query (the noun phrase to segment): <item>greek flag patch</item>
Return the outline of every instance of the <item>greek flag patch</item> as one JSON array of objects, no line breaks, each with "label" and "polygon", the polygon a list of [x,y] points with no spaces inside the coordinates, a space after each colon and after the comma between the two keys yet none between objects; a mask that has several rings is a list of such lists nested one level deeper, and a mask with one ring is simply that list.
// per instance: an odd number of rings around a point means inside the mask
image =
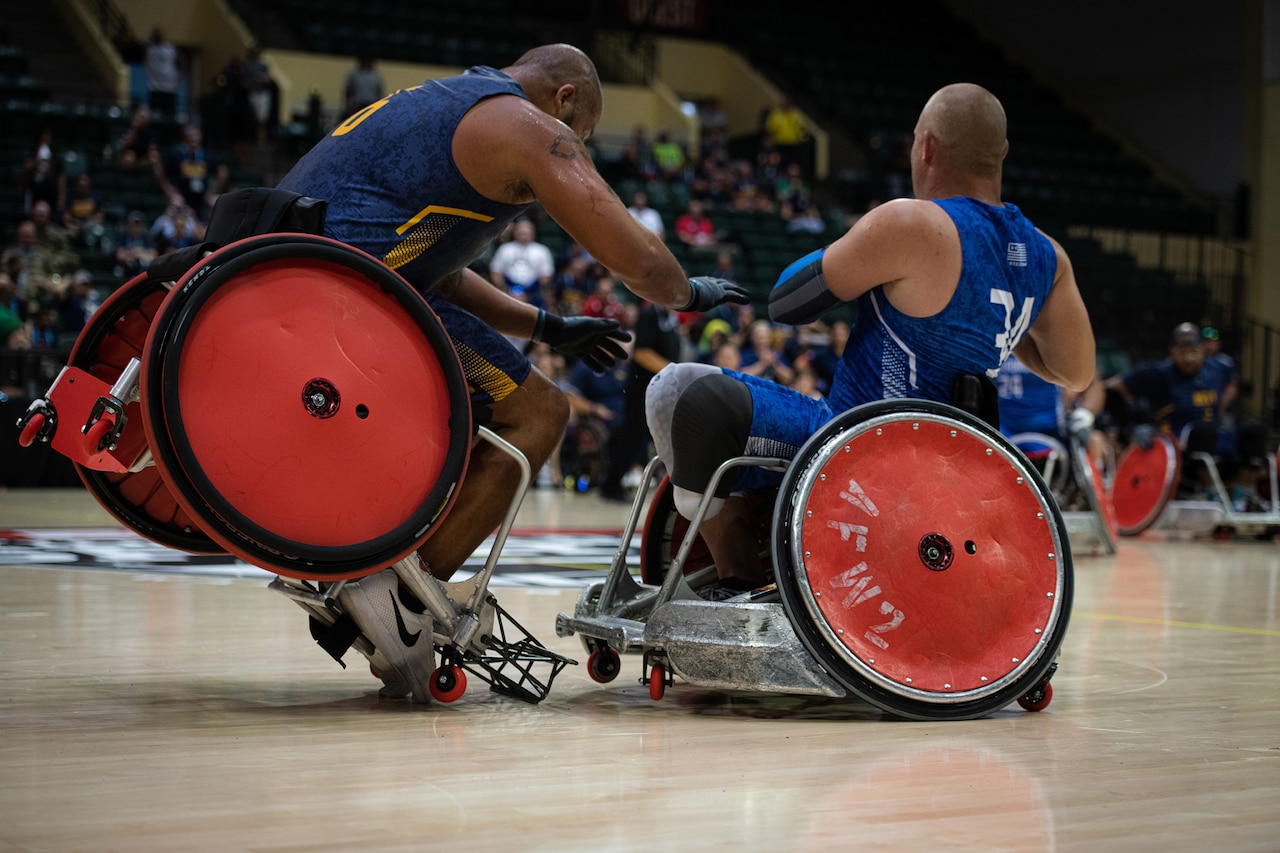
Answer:
[{"label": "greek flag patch", "polygon": [[1026,244],[1017,242],[1007,244],[1007,261],[1010,266],[1023,267],[1027,266],[1027,249]]}]

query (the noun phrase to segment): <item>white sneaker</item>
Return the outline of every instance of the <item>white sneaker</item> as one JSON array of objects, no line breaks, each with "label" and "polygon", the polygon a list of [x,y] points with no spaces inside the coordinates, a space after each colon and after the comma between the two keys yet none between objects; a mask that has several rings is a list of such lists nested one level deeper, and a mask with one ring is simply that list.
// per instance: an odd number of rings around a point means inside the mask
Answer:
[{"label": "white sneaker", "polygon": [[391,697],[412,694],[413,702],[424,703],[431,701],[429,685],[436,666],[432,633],[432,619],[429,612],[418,613],[405,606],[398,593],[399,581],[392,569],[387,569],[354,582],[348,582],[339,593],[338,602],[377,650],[395,669],[394,673],[378,673],[385,683],[380,695]]}]

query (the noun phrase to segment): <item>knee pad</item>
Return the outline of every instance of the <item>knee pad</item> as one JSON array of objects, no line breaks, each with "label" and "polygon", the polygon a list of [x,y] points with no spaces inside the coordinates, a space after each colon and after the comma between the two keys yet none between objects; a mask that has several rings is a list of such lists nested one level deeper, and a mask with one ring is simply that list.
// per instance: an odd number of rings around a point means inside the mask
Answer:
[{"label": "knee pad", "polygon": [[[743,454],[746,447],[753,415],[752,393],[743,383],[719,372],[701,376],[687,386],[678,397],[670,421],[672,452],[671,482],[676,487],[697,493],[705,492],[712,475],[724,461]],[[717,498],[728,497],[733,480],[731,476],[721,480],[716,490]]]},{"label": "knee pad", "polygon": [[687,362],[668,365],[653,377],[645,391],[645,403],[646,419],[657,453],[670,473],[674,464],[671,435],[671,423],[677,400],[686,388],[697,379],[722,372],[719,367],[698,363]]}]

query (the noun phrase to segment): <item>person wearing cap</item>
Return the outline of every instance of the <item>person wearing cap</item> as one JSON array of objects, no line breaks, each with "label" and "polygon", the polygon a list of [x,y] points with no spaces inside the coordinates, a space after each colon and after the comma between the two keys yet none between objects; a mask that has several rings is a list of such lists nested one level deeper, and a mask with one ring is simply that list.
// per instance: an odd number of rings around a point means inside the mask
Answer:
[{"label": "person wearing cap", "polygon": [[1231,356],[1221,350],[1221,336],[1219,330],[1214,327],[1206,325],[1202,328],[1201,333],[1206,360],[1216,360],[1227,370],[1231,377],[1231,381],[1224,394],[1222,405],[1225,420],[1229,423],[1232,417],[1233,404],[1238,394],[1238,385],[1239,375],[1235,361]]},{"label": "person wearing cap", "polygon": [[1246,499],[1265,460],[1265,429],[1259,424],[1246,424],[1233,431],[1224,429],[1222,404],[1233,377],[1220,361],[1207,359],[1200,326],[1187,322],[1175,327],[1170,338],[1169,357],[1159,361],[1142,364],[1126,373],[1107,380],[1106,389],[1118,392],[1129,404],[1136,424],[1130,432],[1131,442],[1150,448],[1156,432],[1168,435],[1180,443],[1184,453],[1183,480],[1179,487],[1183,497],[1200,496],[1212,482],[1207,469],[1190,455],[1197,452],[1214,454],[1223,482],[1231,483],[1240,497]]}]

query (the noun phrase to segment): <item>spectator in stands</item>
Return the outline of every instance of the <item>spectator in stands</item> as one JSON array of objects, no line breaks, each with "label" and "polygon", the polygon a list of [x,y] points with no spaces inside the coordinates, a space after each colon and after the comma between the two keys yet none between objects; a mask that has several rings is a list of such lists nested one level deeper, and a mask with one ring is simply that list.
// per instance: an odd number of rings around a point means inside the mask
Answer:
[{"label": "spectator in stands", "polygon": [[536,240],[536,231],[532,222],[525,219],[516,221],[511,228],[511,238],[498,246],[490,263],[490,275],[494,285],[504,290],[517,299],[545,309],[546,301],[544,294],[552,293],[552,278],[556,272],[553,256],[549,248]]},{"label": "spectator in stands", "polygon": [[253,117],[256,141],[260,149],[265,147],[269,139],[275,138],[278,122],[279,87],[262,55],[263,51],[261,44],[253,43],[247,48],[245,58],[241,68]]},{"label": "spectator in stands", "polygon": [[57,272],[69,272],[79,260],[73,248],[71,239],[66,229],[54,222],[51,204],[41,200],[32,206],[31,220],[35,227],[36,242],[51,253]]},{"label": "spectator in stands", "polygon": [[200,240],[201,232],[200,224],[180,196],[175,195],[166,209],[152,224],[149,233],[151,247],[158,256],[193,245]]},{"label": "spectator in stands", "polygon": [[581,314],[587,317],[608,319],[617,321],[621,323],[625,314],[625,306],[616,292],[616,284],[612,275],[605,271],[596,278],[593,290],[582,303]]},{"label": "spectator in stands", "polygon": [[624,148],[624,161],[626,165],[625,174],[635,180],[646,181],[655,180],[658,176],[658,168],[654,157],[653,144],[646,126],[642,124],[638,124],[633,127],[632,132]]},{"label": "spectator in stands", "polygon": [[70,284],[65,290],[57,307],[57,330],[60,342],[72,339],[80,333],[97,307],[91,292],[93,277],[89,270],[79,269],[72,275]]},{"label": "spectator in stands", "polygon": [[150,108],[144,104],[138,104],[134,109],[128,126],[122,134],[116,145],[118,163],[123,169],[131,170],[142,164],[149,164],[158,153],[160,145],[160,136],[152,121]]},{"label": "spectator in stands", "polygon": [[764,114],[762,125],[762,131],[769,136],[779,153],[782,166],[803,162],[802,152],[804,144],[809,141],[809,134],[804,116],[796,106],[790,95],[783,95],[777,103]]},{"label": "spectator in stands", "polygon": [[655,209],[649,206],[648,192],[641,190],[634,193],[631,204],[628,209],[632,216],[642,225],[660,239],[665,239],[665,226],[661,214]]},{"label": "spectator in stands", "polygon": [[0,348],[17,349],[29,349],[31,345],[30,326],[23,318],[22,313],[18,306],[19,300],[16,295],[16,285],[7,273],[0,272]]},{"label": "spectator in stands", "polygon": [[608,471],[601,485],[600,495],[604,500],[622,502],[629,501],[625,483],[633,471],[647,462],[651,438],[644,411],[645,390],[653,376],[665,366],[682,360],[683,348],[681,328],[677,312],[646,301],[640,308],[636,323],[634,347],[630,360],[625,392],[626,404],[622,428],[611,448]]},{"label": "spectator in stands", "polygon": [[115,257],[116,265],[114,271],[116,277],[122,279],[130,279],[144,272],[157,254],[154,243],[148,232],[146,217],[139,211],[133,211],[128,214],[123,229],[116,239]]},{"label": "spectator in stands", "polygon": [[686,183],[687,179],[688,156],[683,145],[672,137],[671,132],[663,128],[658,133],[652,147],[652,154],[656,164],[659,178],[668,182],[677,184]]},{"label": "spectator in stands", "polygon": [[782,385],[790,385],[795,375],[794,369],[784,354],[778,338],[779,332],[768,319],[758,319],[749,328],[746,346],[742,347],[740,371],[745,374],[775,382]]},{"label": "spectator in stands", "polygon": [[582,314],[585,301],[589,294],[594,290],[596,278],[590,274],[595,263],[589,256],[582,254],[575,254],[559,265],[553,280],[553,290],[556,302],[556,311],[563,316],[577,315]]},{"label": "spectator in stands", "polygon": [[65,202],[66,190],[66,178],[60,154],[54,142],[52,130],[45,128],[40,131],[34,150],[23,162],[19,183],[19,190],[22,195],[24,215],[31,216],[36,203],[43,202],[60,211]]},{"label": "spectator in stands", "polygon": [[808,366],[815,375],[818,387],[824,394],[828,392],[834,380],[836,370],[848,341],[851,328],[848,322],[841,320],[830,322],[826,336],[826,341],[811,348],[807,358]]},{"label": "spectator in stands", "polygon": [[724,280],[738,282],[739,276],[736,261],[736,252],[731,247],[723,247],[717,251],[715,261],[707,274]]},{"label": "spectator in stands", "polygon": [[171,197],[176,192],[180,194],[196,219],[206,223],[214,198],[224,190],[229,178],[228,165],[214,160],[205,148],[201,128],[191,123],[183,128],[183,141],[163,163],[156,163],[156,177],[166,197]]},{"label": "spectator in stands", "polygon": [[803,177],[800,165],[793,162],[786,166],[784,179],[780,182],[777,193],[781,217],[786,223],[787,233],[803,232],[818,234],[825,230],[825,225],[820,212],[812,200],[810,187]]},{"label": "spectator in stands", "polygon": [[758,182],[753,164],[747,160],[735,160],[732,166],[732,198],[730,206],[733,210],[748,212],[771,213],[775,211],[775,204],[769,193],[763,192]]},{"label": "spectator in stands", "polygon": [[704,249],[717,249],[717,237],[714,224],[705,212],[705,203],[699,199],[691,198],[685,212],[679,215],[673,225],[677,239],[691,248]]},{"label": "spectator in stands", "polygon": [[757,184],[763,188],[776,187],[778,181],[783,173],[784,166],[781,153],[774,141],[772,136],[766,133],[761,138],[756,156],[755,169]]},{"label": "spectator in stands", "polygon": [[171,118],[177,118],[178,98],[182,75],[178,49],[165,38],[162,28],[155,25],[145,49],[145,69],[148,94],[148,104],[152,112]]},{"label": "spectator in stands", "polygon": [[[567,389],[572,411],[571,423],[566,434],[566,442],[576,450],[582,433],[587,429],[583,419],[596,419],[607,437],[604,449],[605,454],[622,436],[626,412],[626,390],[630,364],[622,360],[609,369],[598,373],[583,361],[577,361],[569,370]],[[607,461],[598,467],[590,479],[590,485],[600,486],[607,472]]]},{"label": "spectator in stands", "polygon": [[73,189],[61,214],[62,225],[71,241],[75,245],[96,250],[102,238],[105,220],[105,215],[98,197],[94,191],[90,175],[86,171],[77,176],[73,184]]},{"label": "spectator in stands", "polygon": [[[1088,386],[1095,376],[1095,345],[1089,319],[1065,251],[1001,198],[1003,160],[1009,149],[1004,109],[993,94],[967,82],[944,87],[929,97],[916,123],[911,158],[914,197],[883,205],[830,245],[805,256],[784,269],[770,295],[770,318],[794,326],[810,323],[847,304],[857,303],[857,324],[844,351],[829,397],[819,401],[761,379],[698,365],[675,364],[654,379],[648,390],[648,416],[658,451],[670,472],[676,509],[687,517],[701,502],[711,474],[727,459],[767,449],[770,457],[801,446],[837,414],[876,400],[908,397],[950,403],[957,375],[990,375],[1014,352],[1041,376],[1078,392]],[[716,565],[721,585],[707,597],[726,600],[758,586],[766,576],[750,530],[747,502],[731,493],[778,484],[779,476],[759,469],[744,469],[713,495],[700,531]]]},{"label": "spectator in stands", "polygon": [[1104,382],[1107,390],[1119,392],[1130,404],[1136,426],[1130,431],[1131,442],[1149,447],[1156,432],[1168,435],[1184,447],[1181,490],[1185,496],[1201,496],[1212,483],[1206,467],[1190,455],[1199,451],[1215,456],[1223,482],[1233,488],[1232,500],[1256,500],[1256,480],[1266,462],[1266,430],[1261,424],[1247,423],[1232,431],[1223,430],[1222,402],[1233,376],[1221,362],[1206,359],[1200,327],[1186,322],[1174,328],[1167,359],[1143,364]]},{"label": "spectator in stands", "polygon": [[698,115],[702,135],[721,133],[728,135],[728,118],[722,107],[720,100],[713,96],[702,100],[698,108]]},{"label": "spectator in stands", "polygon": [[343,107],[345,116],[349,116],[380,100],[384,96],[385,86],[382,76],[375,66],[373,58],[366,54],[358,57],[355,66],[346,75],[343,88]]}]

